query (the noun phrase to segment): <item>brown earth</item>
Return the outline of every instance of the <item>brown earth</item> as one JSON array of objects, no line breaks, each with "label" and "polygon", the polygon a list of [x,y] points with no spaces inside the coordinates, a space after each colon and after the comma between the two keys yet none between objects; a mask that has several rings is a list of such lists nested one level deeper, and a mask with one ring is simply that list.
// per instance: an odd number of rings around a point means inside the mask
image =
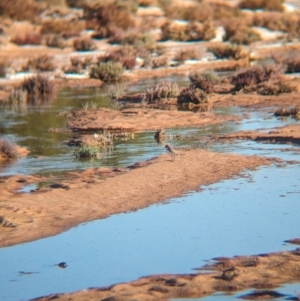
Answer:
[{"label": "brown earth", "polygon": [[147,130],[151,130],[159,128],[166,128],[188,126],[195,126],[209,124],[214,124],[229,121],[238,121],[240,118],[233,116],[219,116],[209,112],[201,112],[195,113],[188,111],[174,111],[166,110],[144,109],[139,109],[136,108],[132,109],[128,109],[120,111],[106,109],[74,111],[68,119],[68,128],[73,131],[95,131],[104,129],[111,130],[140,131]]},{"label": "brown earth", "polygon": [[[41,190],[33,193],[14,196],[1,197],[0,205],[2,218],[13,225],[12,227],[1,227],[0,236],[0,246],[8,246],[57,234],[81,223],[107,217],[113,214],[140,209],[173,197],[179,196],[188,191],[199,189],[203,185],[208,185],[234,176],[246,169],[254,169],[262,165],[269,165],[275,160],[254,156],[245,156],[230,154],[222,154],[196,149],[180,151],[181,155],[173,163],[169,156],[165,155],[131,166],[128,171],[124,170],[116,170],[113,177],[102,177],[107,170],[97,170],[92,169],[84,171],[76,180],[68,180],[57,183],[49,190]],[[11,188],[5,180],[0,186],[1,191],[7,191]]]},{"label": "brown earth", "polygon": [[226,135],[214,136],[214,139],[221,140],[233,140],[237,139],[244,140],[248,140],[261,141],[271,143],[280,143],[295,144],[300,145],[300,127],[299,123],[294,125],[286,125],[288,126],[274,128],[274,129],[267,132],[257,131],[244,131],[238,132],[231,134]]},{"label": "brown earth", "polygon": [[[103,300],[125,301],[136,300],[150,301],[159,300],[168,300],[172,298],[198,298],[213,294],[219,291],[231,293],[251,288],[258,289],[252,293],[242,296],[242,298],[249,299],[271,299],[279,296],[284,297],[273,289],[284,283],[291,283],[299,281],[300,273],[300,248],[293,251],[289,251],[251,256],[241,256],[233,258],[216,258],[212,264],[209,264],[200,269],[200,273],[176,275],[157,275],[141,278],[131,282],[118,284],[107,287],[97,288],[93,288],[72,293],[60,294],[55,294],[35,299],[41,301],[52,300],[67,301],[84,300],[96,301]],[[211,271],[208,273],[201,273],[201,269]]]}]

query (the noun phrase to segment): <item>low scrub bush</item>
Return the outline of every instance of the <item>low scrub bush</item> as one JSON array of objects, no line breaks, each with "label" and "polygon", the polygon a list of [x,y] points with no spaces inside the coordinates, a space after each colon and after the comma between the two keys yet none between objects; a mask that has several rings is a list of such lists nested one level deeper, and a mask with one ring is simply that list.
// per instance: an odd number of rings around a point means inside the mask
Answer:
[{"label": "low scrub bush", "polygon": [[284,1],[282,0],[242,0],[239,4],[239,8],[245,8],[254,10],[259,9],[261,9],[271,11],[283,11],[283,5],[282,5]]},{"label": "low scrub bush", "polygon": [[202,90],[207,94],[215,92],[214,91],[215,86],[219,81],[217,75],[211,72],[206,72],[202,73],[192,73],[189,77],[190,80],[195,88],[198,88]]},{"label": "low scrub bush", "polygon": [[0,156],[1,156],[8,159],[16,159],[18,156],[18,149],[16,144],[12,142],[11,142],[6,139],[1,138],[0,141]]},{"label": "low scrub bush", "polygon": [[155,69],[158,68],[164,68],[168,67],[168,57],[166,56],[159,56],[157,57],[151,57],[151,59],[150,64],[151,68]]},{"label": "low scrub bush", "polygon": [[61,34],[62,36],[66,38],[74,36],[79,36],[80,32],[85,29],[85,23],[83,20],[73,19],[75,20],[59,19],[46,19],[42,21],[41,29],[41,33],[44,34],[54,33],[55,34]]},{"label": "low scrub bush", "polygon": [[46,9],[48,7],[45,3],[32,0],[1,0],[0,3],[0,16],[3,16],[8,17],[15,20],[25,20],[34,21],[38,18],[42,11]]},{"label": "low scrub bush", "polygon": [[187,60],[199,60],[200,58],[200,52],[195,48],[187,48],[185,49],[181,49],[177,51],[175,55],[174,60],[178,61],[179,63],[183,63]]},{"label": "low scrub bush", "polygon": [[56,90],[55,85],[47,76],[39,74],[37,76],[33,76],[28,78],[24,80],[21,86],[23,90],[27,92],[28,101],[38,104],[42,102],[52,100],[56,93]]},{"label": "low scrub bush", "polygon": [[108,54],[104,56],[98,58],[99,62],[109,62],[109,61],[121,63],[124,68],[128,69],[132,69],[135,67],[136,61],[136,53],[137,53],[136,49],[132,46],[124,46],[116,50],[112,51]]},{"label": "low scrub bush", "polygon": [[47,34],[43,35],[43,44],[44,44],[49,47],[54,48],[65,48],[66,45],[65,41],[60,34]]},{"label": "low scrub bush", "polygon": [[179,87],[177,83],[167,82],[161,82],[163,83],[158,83],[155,87],[151,88],[148,88],[144,96],[144,101],[148,102],[146,103],[151,103],[159,101],[162,99],[167,98],[175,98],[179,95],[180,91]]},{"label": "low scrub bush", "polygon": [[240,45],[225,44],[221,43],[220,44],[216,44],[209,47],[208,46],[208,51],[213,53],[216,57],[216,58],[221,59],[225,58],[232,59],[241,59],[246,57],[248,55]]},{"label": "low scrub bush", "polygon": [[212,22],[208,21],[202,24],[197,22],[188,23],[186,24],[179,24],[175,22],[168,22],[162,26],[162,36],[161,40],[187,41],[210,40],[215,37],[215,29]]},{"label": "low scrub bush", "polygon": [[272,55],[273,60],[278,64],[281,64],[286,66],[286,72],[289,73],[300,72],[300,55],[298,50],[291,50],[289,51],[284,51],[274,52]]},{"label": "low scrub bush", "polygon": [[82,37],[84,38],[75,38],[73,41],[73,46],[76,51],[92,51],[96,49],[96,47],[95,43],[91,38],[87,37]]},{"label": "low scrub bush", "polygon": [[269,81],[262,84],[262,85],[258,87],[257,92],[258,94],[265,95],[278,95],[282,93],[290,93],[296,90],[295,89],[295,88],[290,85],[289,84],[284,82]]},{"label": "low scrub bush", "polygon": [[90,56],[84,56],[86,57],[78,56],[71,56],[70,59],[70,66],[69,66],[63,70],[67,73],[82,73],[86,68],[92,64],[93,60],[94,59]]},{"label": "low scrub bush", "polygon": [[290,39],[299,37],[300,31],[300,18],[299,14],[291,13],[268,12],[262,12],[258,13],[255,13],[253,19],[253,25],[256,26],[265,27],[271,30],[276,30],[285,32],[288,34],[288,38]]},{"label": "low scrub bush", "polygon": [[209,95],[201,89],[198,88],[193,84],[188,87],[184,87],[180,92],[177,99],[178,104],[186,104],[190,103],[197,104],[205,103],[209,102]]},{"label": "low scrub bush", "polygon": [[34,33],[29,33],[17,35],[12,38],[11,41],[12,42],[16,44],[21,46],[24,45],[40,45],[42,40],[42,36],[40,33],[36,33],[32,32]]},{"label": "low scrub bush", "polygon": [[254,42],[261,40],[261,36],[253,29],[250,27],[252,23],[245,18],[230,18],[232,19],[224,20],[223,24],[225,31],[225,40],[226,40],[232,43],[239,44],[243,44],[248,45]]},{"label": "low scrub bush", "polygon": [[114,62],[111,61],[107,62],[100,62],[96,64],[91,67],[90,76],[92,78],[100,79],[104,82],[120,82],[124,80],[124,69],[123,65],[119,62]]},{"label": "low scrub bush", "polygon": [[235,90],[239,90],[243,88],[248,88],[252,89],[252,86],[255,90],[255,86],[263,82],[271,81],[276,82],[280,81],[281,77],[284,72],[284,70],[282,66],[278,65],[271,65],[265,66],[259,65],[255,65],[255,66],[239,72],[234,76],[233,76],[231,81],[235,86]]},{"label": "low scrub bush", "polygon": [[50,56],[46,54],[44,55],[42,55],[36,58],[30,59],[27,64],[23,69],[25,70],[29,70],[48,71],[53,71],[55,68],[55,66],[53,62],[53,57]]},{"label": "low scrub bush", "polygon": [[132,1],[114,1],[111,3],[103,3],[99,2],[94,4],[86,5],[84,11],[84,16],[86,23],[87,28],[96,30],[101,38],[105,38],[110,37],[114,34],[117,29],[122,29],[126,30],[134,26],[134,20],[132,15],[132,11],[137,8],[132,3]]}]

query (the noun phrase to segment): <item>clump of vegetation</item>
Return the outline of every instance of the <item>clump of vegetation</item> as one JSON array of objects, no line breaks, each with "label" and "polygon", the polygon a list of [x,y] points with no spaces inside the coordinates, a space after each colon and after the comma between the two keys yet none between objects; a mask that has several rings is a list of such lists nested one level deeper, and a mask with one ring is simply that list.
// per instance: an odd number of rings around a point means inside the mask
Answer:
[{"label": "clump of vegetation", "polygon": [[159,83],[154,87],[152,88],[148,88],[144,96],[144,101],[148,103],[152,103],[160,101],[162,99],[171,98],[175,98],[179,95],[180,91],[179,87],[177,83],[167,82],[161,82],[163,83]]},{"label": "clump of vegetation", "polygon": [[197,104],[208,103],[210,99],[209,100],[209,96],[206,92],[192,84],[188,87],[184,87],[181,91],[177,98],[177,100],[178,104],[182,104],[181,105],[190,103]]},{"label": "clump of vegetation", "polygon": [[207,94],[212,93],[215,91],[215,86],[219,81],[219,80],[216,74],[212,72],[204,72],[202,73],[194,73],[190,74],[189,78],[195,88],[198,88],[202,90]]},{"label": "clump of vegetation", "polygon": [[240,59],[244,58],[248,55],[240,45],[229,44],[219,43],[208,47],[208,51],[213,53],[216,57],[216,58],[221,59],[223,58]]},{"label": "clump of vegetation", "polygon": [[53,71],[55,68],[55,66],[53,62],[53,57],[46,54],[44,55],[42,55],[36,58],[30,59],[29,60],[26,66],[24,66],[23,70],[29,70],[48,71]]},{"label": "clump of vegetation", "polygon": [[285,32],[288,34],[288,38],[290,39],[299,37],[300,29],[300,16],[297,14],[291,13],[269,12],[261,12],[259,13],[255,13],[253,17],[253,26],[256,26],[265,27],[269,29],[274,31],[276,30]]},{"label": "clump of vegetation", "polygon": [[287,50],[276,52],[274,52],[272,56],[273,60],[278,64],[282,64],[286,66],[286,72],[289,73],[299,72],[300,70],[300,56],[299,51],[295,49],[296,50],[285,51]]},{"label": "clump of vegetation", "polygon": [[281,82],[267,81],[258,86],[257,91],[258,94],[265,95],[278,95],[282,93],[290,93],[296,90],[295,89],[295,88],[288,84],[289,83]]},{"label": "clump of vegetation", "polygon": [[96,45],[94,41],[90,38],[88,37],[84,37],[82,38],[75,38],[73,42],[73,46],[76,51],[92,51],[96,49]]},{"label": "clump of vegetation", "polygon": [[168,57],[166,56],[160,56],[156,57],[152,57],[151,60],[150,65],[153,69],[157,68],[161,68],[168,67]]},{"label": "clump of vegetation", "polygon": [[289,108],[284,107],[277,110],[276,111],[274,114],[276,116],[283,117],[292,115],[291,116],[296,118],[300,118],[300,106],[296,106],[294,107],[289,109]]},{"label": "clump of vegetation", "polygon": [[38,74],[38,75],[30,77],[24,80],[21,86],[23,90],[27,92],[27,94],[28,100],[38,104],[39,103],[45,101],[51,100],[55,95],[56,93],[56,89],[54,84],[48,77],[44,75]]},{"label": "clump of vegetation", "polygon": [[15,20],[24,20],[35,21],[41,13],[41,12],[47,8],[47,4],[39,2],[32,0],[1,0],[0,3],[0,16],[5,16]]},{"label": "clump of vegetation", "polygon": [[81,57],[83,56],[72,56],[71,55],[70,60],[71,65],[63,69],[67,73],[80,73],[84,72],[85,69],[92,64],[93,59],[91,56],[87,56]]},{"label": "clump of vegetation", "polygon": [[104,56],[98,58],[99,63],[100,62],[109,62],[109,61],[121,63],[124,68],[128,69],[132,69],[135,67],[136,61],[136,49],[132,46],[126,45],[116,50],[112,51],[108,54]]},{"label": "clump of vegetation", "polygon": [[267,0],[242,0],[239,4],[239,8],[245,8],[255,10],[257,9],[261,9],[271,11],[283,11],[283,5],[282,5],[284,1],[282,0],[271,0],[273,1]]},{"label": "clump of vegetation", "polygon": [[119,82],[124,81],[124,77],[123,72],[124,74],[124,69],[123,65],[119,62],[114,62],[111,61],[107,62],[100,62],[92,66],[90,72],[90,77],[102,80],[104,82]]},{"label": "clump of vegetation", "polygon": [[18,148],[16,144],[12,142],[11,142],[6,139],[1,138],[0,141],[0,156],[9,159],[16,159],[18,156]]},{"label": "clump of vegetation", "polygon": [[207,21],[202,24],[197,22],[193,22],[185,24],[181,24],[176,22],[168,22],[162,26],[162,36],[161,40],[187,41],[210,40],[215,37],[215,29],[211,21]]},{"label": "clump of vegetation", "polygon": [[99,147],[91,145],[82,144],[80,147],[76,148],[75,148],[73,153],[76,158],[79,159],[97,158],[102,155],[100,153]]},{"label": "clump of vegetation", "polygon": [[68,38],[74,36],[79,36],[80,32],[85,29],[85,23],[83,20],[73,19],[75,20],[59,19],[54,19],[51,18],[43,20],[41,27],[41,33],[44,34],[59,34],[66,38]]},{"label": "clump of vegetation", "polygon": [[46,46],[54,48],[61,48],[61,49],[65,47],[66,45],[65,41],[64,40],[60,34],[47,34],[43,35],[43,42]]},{"label": "clump of vegetation", "polygon": [[198,50],[194,48],[187,48],[185,49],[181,49],[177,51],[175,55],[174,60],[178,61],[179,63],[183,63],[187,60],[199,60],[200,58],[200,54]]},{"label": "clump of vegetation", "polygon": [[122,29],[127,30],[134,26],[134,20],[131,13],[137,9],[137,7],[133,1],[119,1],[115,0],[110,3],[105,2],[103,3],[99,2],[93,3],[86,3],[84,10],[84,17],[86,21],[86,27],[97,31],[99,37],[106,38],[113,36],[117,29]]},{"label": "clump of vegetation", "polygon": [[42,40],[42,36],[40,33],[36,33],[32,32],[33,33],[19,34],[17,35],[12,38],[11,41],[12,42],[16,44],[21,46],[24,45],[40,45]]},{"label": "clump of vegetation", "polygon": [[251,91],[256,90],[258,84],[269,81],[272,81],[278,83],[281,79],[282,73],[283,75],[284,69],[279,65],[271,65],[265,66],[259,65],[255,65],[255,66],[239,72],[234,76],[233,76],[231,81],[235,85],[235,89],[238,90],[244,89],[244,91],[251,89]]},{"label": "clump of vegetation", "polygon": [[230,18],[232,19],[225,20],[223,23],[226,35],[225,36],[225,40],[235,44],[243,44],[248,45],[254,42],[262,40],[260,34],[256,32],[253,28],[249,27],[250,24],[248,24],[246,19],[236,18]]}]

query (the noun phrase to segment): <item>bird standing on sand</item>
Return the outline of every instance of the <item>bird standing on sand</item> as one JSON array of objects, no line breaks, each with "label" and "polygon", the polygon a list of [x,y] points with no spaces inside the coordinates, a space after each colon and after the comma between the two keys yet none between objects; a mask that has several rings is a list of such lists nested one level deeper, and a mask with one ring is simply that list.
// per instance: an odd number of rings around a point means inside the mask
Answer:
[{"label": "bird standing on sand", "polygon": [[175,156],[179,155],[179,154],[171,145],[167,144],[166,143],[165,147],[167,151],[172,157],[172,161],[176,160],[175,159]]}]

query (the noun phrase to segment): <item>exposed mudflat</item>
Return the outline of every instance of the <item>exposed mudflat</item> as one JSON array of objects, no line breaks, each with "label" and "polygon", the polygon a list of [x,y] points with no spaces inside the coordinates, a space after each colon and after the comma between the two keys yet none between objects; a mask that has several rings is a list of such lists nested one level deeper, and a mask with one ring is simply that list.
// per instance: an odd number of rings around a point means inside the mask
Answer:
[{"label": "exposed mudflat", "polygon": [[81,111],[73,112],[68,121],[68,128],[74,131],[95,131],[105,129],[112,130],[138,131],[162,128],[167,128],[185,126],[196,126],[208,124],[214,124],[229,121],[236,121],[240,119],[235,116],[219,116],[213,113],[207,112],[201,112],[195,113],[188,111],[176,111],[147,109],[128,109],[119,111],[104,109],[97,110]]},{"label": "exposed mudflat", "polygon": [[[182,150],[173,163],[169,155],[164,155],[160,157],[129,167],[129,171],[123,170],[115,170],[113,177],[105,178],[98,177],[108,172],[106,169],[86,170],[76,179],[55,184],[52,189],[28,194],[24,194],[2,199],[1,216],[12,226],[4,227],[0,233],[0,240],[1,246],[7,246],[57,234],[80,223],[106,217],[112,214],[134,210],[148,206],[182,194],[191,190],[197,190],[203,185],[207,185],[237,175],[245,169],[254,169],[262,165],[269,165],[274,160],[255,156],[245,156],[230,154],[220,154],[200,149],[196,150]],[[10,185],[14,185],[11,177],[9,182],[1,183],[1,190],[9,194]]]},{"label": "exposed mudflat", "polygon": [[214,139],[223,140],[232,140],[236,139],[245,140],[261,141],[271,143],[280,143],[295,144],[299,145],[300,141],[300,127],[299,123],[294,125],[290,125],[282,127],[278,127],[266,132],[260,131],[243,131],[225,135],[214,137]]},{"label": "exposed mudflat", "polygon": [[171,298],[197,298],[212,294],[219,291],[229,292],[231,293],[249,288],[259,289],[257,296],[264,298],[255,298],[255,294],[248,296],[249,299],[270,299],[277,293],[273,289],[284,283],[291,283],[299,281],[300,273],[300,250],[299,248],[294,251],[255,255],[256,256],[244,256],[233,258],[216,258],[215,262],[202,268],[205,270],[210,270],[210,272],[193,274],[173,275],[158,275],[141,278],[132,282],[117,284],[109,287],[97,288],[93,288],[69,294],[55,294],[40,298],[34,299],[43,301],[50,300],[114,300],[118,301],[133,300],[168,300]]}]

